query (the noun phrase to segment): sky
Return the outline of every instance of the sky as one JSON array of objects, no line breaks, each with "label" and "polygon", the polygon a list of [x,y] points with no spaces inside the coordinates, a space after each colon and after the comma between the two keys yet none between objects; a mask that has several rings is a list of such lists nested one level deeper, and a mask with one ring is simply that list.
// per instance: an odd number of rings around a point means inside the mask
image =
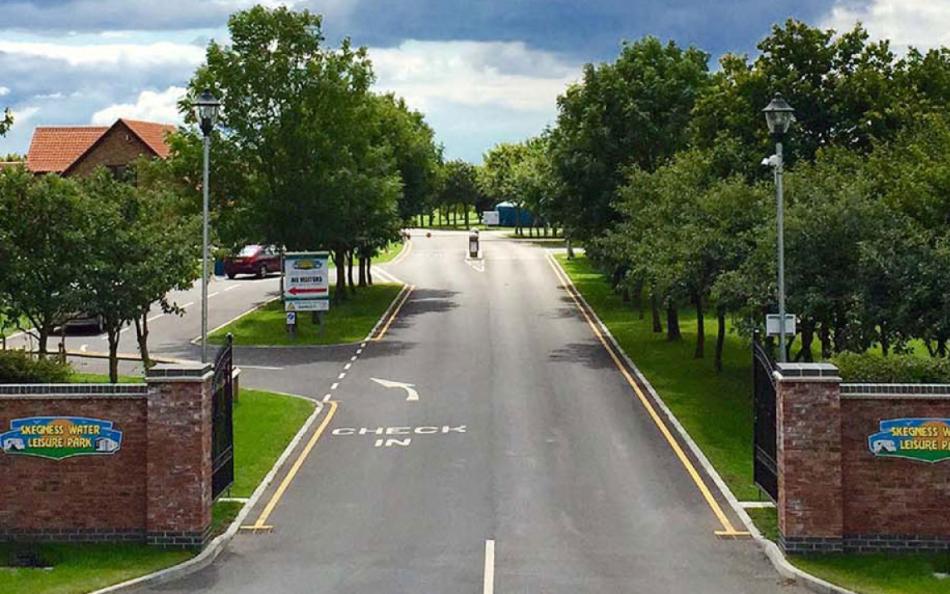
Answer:
[{"label": "sky", "polygon": [[723,52],[755,53],[756,43],[769,33],[771,25],[792,17],[841,31],[861,21],[874,38],[890,38],[898,50],[911,45],[923,49],[950,44],[950,0],[283,0],[0,0],[0,107],[11,107],[17,122],[0,142],[0,154],[26,152],[35,125],[111,124],[118,117],[180,123],[175,105],[195,68],[202,62],[209,39],[227,42],[227,15],[256,3],[306,8],[324,15],[324,32],[332,46],[345,36],[370,49],[379,91],[393,91],[426,115],[448,157],[479,162],[484,151],[499,142],[516,141],[537,134],[556,120],[556,97],[579,76],[583,64],[615,59],[622,41],[653,35],[685,46],[694,45],[712,54],[711,67]]}]

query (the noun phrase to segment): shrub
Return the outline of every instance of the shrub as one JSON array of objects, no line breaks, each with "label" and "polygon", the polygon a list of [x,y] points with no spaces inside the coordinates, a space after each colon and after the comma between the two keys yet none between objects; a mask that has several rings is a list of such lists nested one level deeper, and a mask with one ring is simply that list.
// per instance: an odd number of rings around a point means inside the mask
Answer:
[{"label": "shrub", "polygon": [[69,365],[52,358],[42,359],[34,359],[27,352],[16,350],[5,350],[0,352],[0,384],[9,383],[64,383],[69,381],[72,371]]},{"label": "shrub", "polygon": [[849,382],[893,383],[950,383],[950,360],[946,359],[917,357],[906,355],[894,355],[886,357],[875,354],[842,353],[831,358],[830,362],[838,367],[844,381]]}]

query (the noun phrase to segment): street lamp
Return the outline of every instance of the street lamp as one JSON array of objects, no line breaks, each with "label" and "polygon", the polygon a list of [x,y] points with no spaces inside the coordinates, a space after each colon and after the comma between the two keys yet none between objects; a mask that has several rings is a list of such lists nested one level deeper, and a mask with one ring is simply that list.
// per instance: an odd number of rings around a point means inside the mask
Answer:
[{"label": "street lamp", "polygon": [[784,257],[783,185],[783,150],[782,141],[794,120],[794,110],[780,94],[776,94],[770,103],[763,110],[769,131],[776,143],[774,166],[776,193],[777,223],[778,290],[779,326],[779,362],[786,362],[786,322],[785,299]]},{"label": "street lamp", "polygon": [[208,267],[209,245],[209,170],[210,148],[210,135],[214,127],[220,106],[220,102],[213,96],[209,90],[205,90],[199,96],[195,103],[196,113],[203,136],[204,161],[203,168],[203,232],[202,255],[202,295],[201,350],[202,363],[208,363],[207,342],[208,320]]}]

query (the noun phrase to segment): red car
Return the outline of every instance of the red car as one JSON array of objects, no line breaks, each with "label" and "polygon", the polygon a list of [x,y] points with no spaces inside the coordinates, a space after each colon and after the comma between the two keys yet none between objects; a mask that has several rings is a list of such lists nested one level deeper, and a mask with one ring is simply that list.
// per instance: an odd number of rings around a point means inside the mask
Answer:
[{"label": "red car", "polygon": [[225,273],[229,279],[233,279],[237,274],[251,274],[261,278],[265,277],[269,272],[280,272],[281,260],[279,253],[273,246],[247,245],[235,256],[227,258],[224,263]]}]

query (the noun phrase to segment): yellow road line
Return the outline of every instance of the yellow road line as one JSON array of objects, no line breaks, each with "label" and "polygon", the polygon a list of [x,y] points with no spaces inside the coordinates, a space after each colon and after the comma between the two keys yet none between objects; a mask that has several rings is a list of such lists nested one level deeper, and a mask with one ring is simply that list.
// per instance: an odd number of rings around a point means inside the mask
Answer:
[{"label": "yellow road line", "polygon": [[383,264],[395,265],[400,263],[408,256],[411,251],[412,247],[412,240],[410,239],[404,243],[404,247],[396,257],[392,260]]},{"label": "yellow road line", "polygon": [[272,528],[266,522],[280,500],[300,469],[333,417],[339,404],[335,401],[328,402],[330,407],[324,419],[302,451],[254,524],[249,526],[241,526],[246,530],[268,530]]},{"label": "yellow road line", "polygon": [[415,287],[414,285],[407,285],[406,289],[384,325],[379,331],[376,336],[371,339],[374,341],[378,341],[382,339],[397,316],[401,309],[408,299]]},{"label": "yellow road line", "polygon": [[609,355],[620,372],[636,394],[638,398],[685,468],[714,514],[722,525],[724,529],[713,532],[720,537],[729,537],[748,536],[748,532],[736,530],[716,500],[698,472],[655,409],[651,402],[645,395],[609,342],[576,296],[574,287],[551,255],[547,254],[548,262],[560,282],[584,317],[587,323]]}]

